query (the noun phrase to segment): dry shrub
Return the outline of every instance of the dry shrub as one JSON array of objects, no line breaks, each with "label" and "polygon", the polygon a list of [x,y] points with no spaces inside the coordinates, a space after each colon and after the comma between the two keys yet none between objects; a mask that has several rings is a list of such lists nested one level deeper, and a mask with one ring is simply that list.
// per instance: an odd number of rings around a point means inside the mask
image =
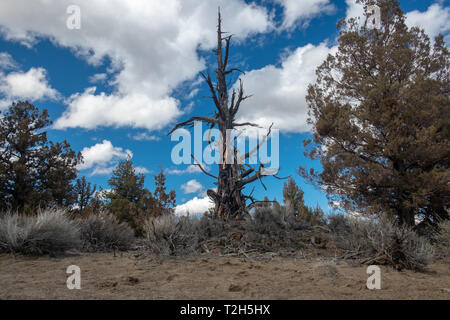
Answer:
[{"label": "dry shrub", "polygon": [[286,207],[280,206],[274,206],[272,207],[264,207],[256,209],[253,215],[252,219],[247,228],[249,232],[248,237],[250,241],[256,244],[258,243],[262,243],[266,244],[266,251],[271,251],[283,248],[290,249],[298,249],[303,247],[303,242],[306,231],[310,230],[311,228],[309,224],[302,220],[297,219],[294,213]]},{"label": "dry shrub", "polygon": [[342,214],[330,214],[327,218],[327,225],[330,230],[333,234],[344,234],[350,232],[349,220]]},{"label": "dry shrub", "polygon": [[450,263],[450,220],[446,220],[441,222],[438,224],[438,232],[435,237],[434,237],[437,256],[437,258],[441,259],[445,262]]},{"label": "dry shrub", "polygon": [[145,243],[151,252],[162,255],[174,256],[175,255],[187,255],[195,253],[198,243],[198,238],[196,230],[196,222],[188,217],[176,217],[172,214],[162,215],[163,216],[149,218],[144,224],[144,228],[146,239]]},{"label": "dry shrub", "polygon": [[36,215],[30,216],[23,216],[16,213],[4,213],[0,219],[0,250],[4,252],[16,253],[20,253],[28,255],[42,255],[47,254],[54,255],[62,253],[68,250],[80,247],[80,236],[79,229],[76,223],[68,217],[67,212],[61,209],[52,208],[40,211]]},{"label": "dry shrub", "polygon": [[88,217],[80,220],[81,239],[83,243],[83,249],[91,252],[100,251],[122,250],[123,251],[130,249],[134,243],[135,239],[133,230],[125,223],[121,223],[113,216],[105,212],[101,212],[101,213],[88,216]]},{"label": "dry shrub", "polygon": [[263,207],[256,209],[253,215],[252,224],[253,230],[257,232],[262,234],[275,235],[279,235],[281,231],[291,231],[304,230],[308,228],[308,225],[304,221],[298,220],[294,213],[286,207],[280,206],[275,206],[271,207]]},{"label": "dry shrub", "polygon": [[217,237],[223,234],[226,228],[226,224],[223,220],[215,218],[213,216],[205,214],[200,219],[197,223],[197,233],[200,241],[207,240],[211,238]]},{"label": "dry shrub", "polygon": [[346,257],[357,258],[361,259],[363,264],[369,264],[390,265],[399,270],[406,269],[421,270],[431,261],[434,252],[433,248],[425,238],[419,236],[411,229],[405,226],[399,227],[387,219],[380,219],[379,221],[356,219],[348,219],[349,231],[335,235],[336,246],[346,252]]}]

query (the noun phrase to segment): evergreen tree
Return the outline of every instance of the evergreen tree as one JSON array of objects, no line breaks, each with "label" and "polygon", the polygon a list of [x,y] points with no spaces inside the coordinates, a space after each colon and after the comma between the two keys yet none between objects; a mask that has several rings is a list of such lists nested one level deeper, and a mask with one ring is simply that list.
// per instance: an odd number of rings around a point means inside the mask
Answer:
[{"label": "evergreen tree", "polygon": [[174,190],[172,190],[168,193],[166,193],[166,184],[165,186],[166,177],[164,173],[162,167],[160,171],[154,178],[155,182],[155,187],[154,196],[157,201],[158,209],[162,212],[158,215],[165,213],[171,213],[176,204],[176,194]]},{"label": "evergreen tree", "polygon": [[112,191],[109,195],[110,198],[122,198],[127,200],[132,203],[136,203],[140,200],[143,195],[144,191],[144,183],[145,179],[144,175],[135,173],[135,169],[132,162],[129,157],[127,160],[121,161],[113,171],[113,176],[109,179],[108,184],[112,187]]},{"label": "evergreen tree", "polygon": [[449,52],[441,35],[436,38],[433,45],[427,35],[418,28],[407,29],[405,16],[396,0],[363,1],[367,16],[372,15],[368,11],[369,5],[376,4],[381,8],[381,28],[373,28],[354,19],[340,22],[339,46],[336,53],[329,56],[317,70],[317,81],[308,89],[309,121],[313,128],[314,141],[305,141],[310,158],[321,160],[323,171],[319,173],[300,168],[301,174],[326,190],[331,201],[339,201],[347,210],[378,215],[386,213],[396,217],[401,224],[414,225],[416,215],[422,215],[432,221],[449,218],[450,182],[450,116],[449,83],[450,67]]},{"label": "evergreen tree", "polygon": [[78,205],[80,212],[83,212],[84,210],[89,204],[94,195],[95,195],[97,187],[96,185],[92,186],[90,182],[88,182],[85,176],[84,176],[79,179],[76,180],[76,185],[75,183],[74,191],[76,198],[76,202]]},{"label": "evergreen tree", "polygon": [[47,110],[40,111],[32,104],[22,101],[13,104],[0,118],[0,196],[2,200],[0,204],[1,209],[8,207],[19,210],[31,210],[39,206],[56,205],[64,206],[72,203],[74,199],[71,181],[76,178],[77,172],[76,165],[82,161],[81,153],[76,154],[70,147],[69,142],[54,143],[47,140],[46,128],[51,124]]},{"label": "evergreen tree", "polygon": [[286,206],[296,215],[298,215],[300,211],[304,209],[305,206],[304,203],[303,197],[304,193],[297,185],[294,179],[293,178],[289,178],[287,183],[284,183],[283,194],[284,201],[285,205]]}]

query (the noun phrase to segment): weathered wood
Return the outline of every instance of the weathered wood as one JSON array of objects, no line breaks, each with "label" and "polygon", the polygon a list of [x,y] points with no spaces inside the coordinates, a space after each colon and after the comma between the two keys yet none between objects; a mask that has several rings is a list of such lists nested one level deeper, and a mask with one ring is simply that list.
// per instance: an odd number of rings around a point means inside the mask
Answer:
[{"label": "weathered wood", "polygon": [[[216,108],[215,118],[203,117],[193,117],[186,121],[178,123],[170,133],[182,127],[192,127],[194,121],[200,121],[208,123],[210,129],[217,126],[221,134],[222,138],[219,142],[219,149],[221,153],[221,162],[218,166],[219,172],[217,177],[207,172],[198,161],[194,158],[201,171],[211,177],[216,179],[217,191],[213,190],[209,190],[206,192],[215,205],[215,216],[222,219],[238,219],[243,217],[248,213],[247,200],[254,202],[253,197],[244,195],[242,191],[248,183],[258,180],[265,176],[261,175],[264,165],[261,163],[258,170],[251,168],[246,170],[242,162],[242,156],[238,156],[236,148],[234,146],[236,139],[232,141],[227,141],[227,130],[232,130],[238,127],[243,127],[248,126],[261,128],[257,124],[249,123],[239,123],[235,122],[235,117],[242,103],[251,96],[244,96],[243,82],[239,78],[239,88],[236,92],[233,88],[229,104],[228,97],[228,91],[227,76],[235,72],[243,73],[240,69],[236,68],[227,69],[229,58],[232,35],[223,37],[221,16],[219,11],[218,17],[217,38],[217,47],[215,51],[217,58],[217,68],[215,72],[217,83],[214,83],[210,74],[200,73],[208,87],[211,93],[211,97]],[[258,150],[261,145],[266,142],[268,134],[270,135],[271,126],[267,135],[252,153]],[[243,159],[248,158],[251,154],[247,153]],[[225,41],[225,51],[223,47]],[[232,161],[226,161],[231,158]]]}]

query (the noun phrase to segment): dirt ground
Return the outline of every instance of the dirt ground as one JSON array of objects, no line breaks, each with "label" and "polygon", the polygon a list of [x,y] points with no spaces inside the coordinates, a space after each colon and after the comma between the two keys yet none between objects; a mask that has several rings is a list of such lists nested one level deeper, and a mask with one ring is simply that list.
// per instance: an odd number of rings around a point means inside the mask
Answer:
[{"label": "dirt ground", "polygon": [[[0,254],[0,299],[222,299],[226,300],[235,299],[450,299],[450,268],[446,264],[432,264],[425,273],[406,271],[399,272],[387,267],[381,267],[381,290],[368,290],[366,286],[367,277],[366,267],[353,265],[345,261],[334,262],[323,258],[300,259],[275,257],[261,260],[235,257],[201,257],[193,259],[163,259],[155,257],[137,258],[134,253],[130,252],[115,257],[111,254],[86,254],[74,255],[61,258],[33,258]],[[66,284],[67,277],[66,270],[69,265],[78,265],[81,270],[81,290],[68,290]]]}]

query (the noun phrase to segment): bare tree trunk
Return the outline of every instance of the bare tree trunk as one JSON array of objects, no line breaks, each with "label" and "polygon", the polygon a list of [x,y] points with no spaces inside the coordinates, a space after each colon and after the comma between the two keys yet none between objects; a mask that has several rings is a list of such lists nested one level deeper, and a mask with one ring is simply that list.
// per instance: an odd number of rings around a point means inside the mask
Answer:
[{"label": "bare tree trunk", "polygon": [[[236,123],[235,118],[242,102],[250,96],[244,96],[242,81],[238,90],[232,90],[231,100],[229,99],[227,77],[234,72],[243,72],[236,68],[228,69],[230,43],[232,36],[223,37],[220,10],[218,18],[216,57],[217,55],[217,67],[215,74],[217,82],[214,84],[210,74],[201,74],[210,89],[212,99],[216,108],[214,117],[193,117],[186,121],[177,124],[169,134],[182,127],[192,127],[197,120],[208,124],[210,129],[217,126],[222,136],[219,142],[219,147],[221,158],[217,177],[205,171],[200,162],[196,163],[204,173],[217,180],[217,191],[208,190],[207,194],[215,204],[215,216],[222,219],[240,219],[247,213],[247,200],[254,202],[251,195],[245,196],[242,191],[246,185],[262,178],[263,163],[259,165],[259,169],[255,169],[242,163],[261,147],[270,133],[270,129],[264,140],[258,145],[256,149],[238,158],[234,139],[226,134],[237,128],[247,126],[260,127],[252,123]],[[197,160],[192,156],[195,162]]]}]

